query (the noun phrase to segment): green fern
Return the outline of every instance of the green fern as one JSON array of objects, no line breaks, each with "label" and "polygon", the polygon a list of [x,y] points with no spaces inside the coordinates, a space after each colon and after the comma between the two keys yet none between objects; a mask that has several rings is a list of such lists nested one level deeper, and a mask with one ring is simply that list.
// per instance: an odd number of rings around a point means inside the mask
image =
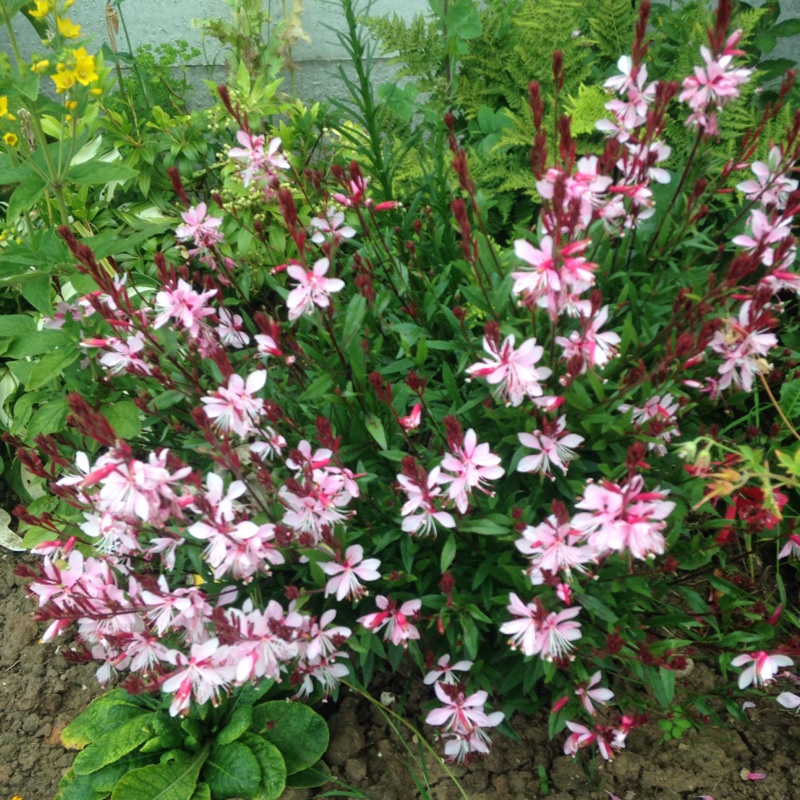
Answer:
[{"label": "green fern", "polygon": [[622,54],[630,53],[632,48],[636,15],[632,3],[627,0],[597,0],[590,5],[595,15],[588,20],[593,44],[596,53],[615,62]]}]

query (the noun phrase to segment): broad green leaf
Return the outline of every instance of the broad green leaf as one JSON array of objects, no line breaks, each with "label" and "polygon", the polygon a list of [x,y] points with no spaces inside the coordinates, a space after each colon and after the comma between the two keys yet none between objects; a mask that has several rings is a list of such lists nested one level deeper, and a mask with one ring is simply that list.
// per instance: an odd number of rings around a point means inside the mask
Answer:
[{"label": "broad green leaf", "polygon": [[800,415],[800,379],[796,379],[782,384],[780,394],[780,403],[781,409],[790,421],[795,417]]},{"label": "broad green leaf", "polygon": [[31,277],[31,278],[20,283],[20,291],[23,297],[38,311],[47,317],[51,317],[53,313],[51,301],[51,289],[50,276],[46,274],[40,274]]},{"label": "broad green leaf", "polygon": [[146,740],[151,737],[153,732],[152,723],[156,714],[152,712],[142,714],[128,721],[122,725],[100,737],[79,753],[73,764],[73,770],[76,775],[82,775],[89,774],[115,762],[123,756],[134,750]]},{"label": "broad green leaf", "polygon": [[158,410],[162,410],[175,405],[185,398],[185,394],[177,390],[168,390],[154,397],[152,403],[153,407]]},{"label": "broad green leaf", "polygon": [[208,783],[214,798],[233,798],[237,797],[252,798],[257,791],[261,782],[261,771],[258,760],[250,748],[238,741],[231,744],[218,744],[214,746],[203,769],[203,780]]},{"label": "broad green leaf", "polygon": [[21,214],[29,212],[44,193],[46,186],[45,182],[37,175],[22,183],[16,188],[9,199],[6,218],[9,223],[15,223],[17,219]]},{"label": "broad green leaf", "polygon": [[207,756],[207,751],[202,751],[193,757],[187,756],[180,760],[174,759],[168,762],[148,766],[128,772],[117,784],[111,796],[111,800],[191,800],[195,790],[200,769]]},{"label": "broad green leaf", "polygon": [[34,415],[28,424],[25,439],[32,440],[41,433],[45,435],[55,433],[64,429],[66,417],[69,409],[66,399],[58,398],[43,404]]},{"label": "broad green leaf", "polygon": [[110,795],[120,778],[127,772],[153,762],[154,757],[149,755],[136,753],[124,757],[118,761],[90,774],[84,775],[76,775],[72,769],[64,776],[59,785],[59,790],[55,800],[104,800]]},{"label": "broad green leaf", "polygon": [[287,788],[315,788],[323,785],[330,780],[330,770],[325,762],[320,760],[310,767],[287,777],[286,784]]},{"label": "broad green leaf", "polygon": [[103,413],[119,438],[126,440],[134,438],[141,433],[141,423],[139,418],[140,412],[137,406],[131,401],[125,400],[111,405],[103,409]]},{"label": "broad green leaf", "polygon": [[78,185],[105,184],[114,181],[125,181],[138,175],[138,171],[120,164],[93,159],[70,167],[67,173],[67,179]]},{"label": "broad green leaf", "polygon": [[26,390],[30,392],[43,386],[62,374],[63,370],[77,359],[79,355],[77,348],[72,345],[46,354],[34,365],[26,384]]},{"label": "broad green leaf", "polygon": [[260,734],[279,749],[286,763],[287,773],[291,775],[309,767],[321,758],[328,746],[329,732],[325,720],[310,708],[298,702],[284,701],[271,701],[254,707],[254,731]]},{"label": "broad green leaf", "polygon": [[253,708],[249,705],[243,705],[235,709],[228,723],[220,732],[217,737],[218,744],[228,744],[240,738],[247,730],[251,724],[253,716]]},{"label": "broad green leaf", "polygon": [[69,749],[81,749],[110,731],[117,729],[120,725],[134,717],[141,715],[147,711],[122,689],[116,689],[94,700],[79,716],[63,729],[60,739],[63,745]]},{"label": "broad green leaf", "polygon": [[617,622],[618,616],[607,606],[594,596],[586,594],[581,594],[578,602],[592,614],[605,621],[613,624]]},{"label": "broad green leaf", "polygon": [[2,315],[0,318],[0,337],[9,337],[13,336],[34,334],[36,330],[36,325],[32,316],[24,315]]},{"label": "broad green leaf", "polygon": [[794,36],[800,34],[800,19],[787,19],[778,23],[772,27],[770,33],[775,36],[783,38],[782,37]]},{"label": "broad green leaf", "polygon": [[273,745],[262,737],[249,733],[243,736],[242,741],[253,753],[258,761],[261,771],[261,783],[259,789],[253,796],[252,800],[275,800],[281,796],[287,784],[287,775],[285,762],[279,750]]},{"label": "broad green leaf", "polygon": [[351,340],[360,333],[362,332],[364,319],[367,307],[366,298],[359,294],[355,294],[351,299],[345,313],[343,329],[342,335],[343,339],[342,349],[346,350]]},{"label": "broad green leaf", "polygon": [[202,782],[198,783],[194,793],[192,796],[191,800],[211,800],[211,793],[210,788],[207,783]]},{"label": "broad green leaf", "polygon": [[388,449],[385,431],[382,423],[379,417],[374,414],[366,414],[365,423],[367,430],[384,452]]},{"label": "broad green leaf", "polygon": [[[36,331],[32,331],[13,337],[4,355],[10,358],[25,358],[40,355],[70,344],[73,340],[70,335],[60,330],[43,329]],[[4,319],[0,316],[0,322]]]}]

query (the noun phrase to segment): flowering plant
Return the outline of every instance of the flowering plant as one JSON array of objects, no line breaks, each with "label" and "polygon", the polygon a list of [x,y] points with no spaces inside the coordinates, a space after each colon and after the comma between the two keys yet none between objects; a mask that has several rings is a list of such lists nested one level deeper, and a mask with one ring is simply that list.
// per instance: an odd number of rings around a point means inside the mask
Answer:
[{"label": "flowering plant", "polygon": [[[674,440],[701,434],[720,443],[719,409],[747,415],[754,391],[769,386],[779,313],[798,285],[791,225],[800,197],[790,171],[800,148],[800,115],[759,160],[759,130],[722,164],[710,160],[727,111],[750,75],[727,1],[721,1],[697,70],[680,85],[652,80],[646,64],[649,3],[642,2],[632,51],[610,77],[604,154],[579,158],[566,115],[552,136],[543,126],[545,98],[536,82],[528,90],[536,133],[531,162],[542,202],[539,214],[506,251],[486,236],[481,201],[449,115],[444,132],[459,189],[451,192],[444,160],[423,190],[402,202],[392,192],[393,151],[374,128],[378,105],[366,80],[356,107],[374,113],[347,141],[363,158],[348,163],[335,143],[315,162],[303,146],[314,138],[257,129],[222,86],[219,96],[234,125],[222,171],[222,190],[202,200],[172,171],[182,222],[175,227],[180,246],[154,252],[155,285],[118,265],[109,271],[66,225],[59,231],[94,291],[64,308],[61,323],[115,395],[115,421],[77,392],[68,398],[71,425],[82,443],[42,435],[18,457],[53,493],[17,515],[44,562],[30,584],[51,639],[77,621],[80,642],[74,656],[98,660],[101,681],[119,673],[132,694],[162,693],[176,722],[267,681],[288,683],[297,698],[327,695],[352,671],[367,684],[378,664],[416,664],[441,704],[426,715],[458,762],[488,750],[491,730],[513,712],[552,703],[551,733],[568,729],[566,753],[594,746],[609,759],[650,710],[673,706],[679,679],[697,659],[746,669],[740,686],[768,684],[796,656],[797,640],[775,643],[783,625],[796,619],[769,610],[738,570],[737,535],[716,533],[749,503],[750,535],[794,558],[777,495],[738,496],[731,516],[705,504],[726,494],[707,490],[708,462],[677,457]],[[687,161],[674,163],[660,136],[674,104],[697,137]],[[737,708],[723,687],[692,700],[698,718]],[[790,73],[763,114],[764,126],[781,114],[795,75]],[[353,6],[344,0],[345,18],[358,49]],[[559,53],[553,59],[555,86],[564,80]]]}]

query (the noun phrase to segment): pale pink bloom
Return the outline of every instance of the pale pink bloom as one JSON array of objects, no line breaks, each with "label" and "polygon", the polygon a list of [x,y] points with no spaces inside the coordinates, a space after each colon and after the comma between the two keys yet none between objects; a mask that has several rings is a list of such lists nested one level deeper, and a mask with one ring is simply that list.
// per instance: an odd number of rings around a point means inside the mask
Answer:
[{"label": "pale pink bloom", "polygon": [[346,195],[342,193],[333,193],[332,197],[335,201],[348,208],[355,208],[364,205],[366,208],[372,205],[372,199],[366,198],[366,193],[370,178],[361,176],[356,179],[349,180],[349,187],[350,194]]},{"label": "pale pink bloom", "polygon": [[790,710],[798,710],[800,707],[800,696],[794,694],[790,692],[783,692],[776,697],[777,702],[784,707]]},{"label": "pale pink bloom", "polygon": [[235,676],[235,666],[223,664],[229,647],[219,645],[218,639],[213,638],[201,644],[193,644],[188,658],[181,652],[174,650],[169,652],[166,661],[180,668],[167,675],[162,685],[162,689],[166,694],[175,694],[170,707],[170,716],[188,713],[192,697],[198,705],[203,705],[210,700],[215,707],[218,703],[220,691],[226,689]]},{"label": "pale pink bloom", "polygon": [[335,659],[345,659],[349,658],[348,654],[338,651],[328,657],[310,661],[298,668],[303,677],[294,699],[307,698],[313,691],[313,679],[318,682],[323,691],[324,696],[323,703],[327,698],[336,688],[339,684],[340,680],[348,675],[350,671],[345,664],[339,662]]},{"label": "pale pink bloom", "polygon": [[583,725],[567,720],[566,725],[571,732],[564,745],[564,753],[567,755],[575,755],[581,749],[590,745],[596,738],[596,734]]},{"label": "pale pink bloom", "polygon": [[160,575],[158,582],[159,592],[142,591],[141,600],[147,608],[147,617],[153,624],[158,635],[162,636],[169,629],[173,627],[175,618],[182,613],[192,608],[192,600],[190,596],[190,590],[184,589],[171,590],[164,575]]},{"label": "pale pink bloom", "polygon": [[422,405],[418,403],[413,406],[411,413],[407,416],[399,418],[399,423],[406,432],[411,432],[415,430],[419,427],[421,420]]},{"label": "pale pink bloom", "polygon": [[791,558],[800,558],[800,535],[793,533],[790,534],[786,543],[778,554],[778,558],[780,559],[788,557]]},{"label": "pale pink bloom", "polygon": [[78,303],[71,304],[63,301],[61,301],[56,304],[53,316],[49,318],[43,318],[42,323],[42,328],[58,330],[62,328],[68,316],[75,321],[80,321],[84,315],[83,307]]},{"label": "pale pink bloom", "polygon": [[229,149],[228,156],[243,163],[245,169],[239,173],[244,185],[248,186],[254,178],[267,182],[275,175],[275,168],[282,169],[289,169],[289,163],[280,152],[281,139],[277,136],[271,139],[265,151],[265,137],[261,135],[255,136],[247,131],[239,130],[237,134],[237,140],[241,146]]},{"label": "pale pink bloom", "polygon": [[759,688],[772,681],[781,668],[787,666],[794,666],[791,657],[779,654],[771,655],[764,651],[758,651],[752,653],[739,655],[731,661],[731,665],[739,667],[750,664],[739,676],[738,685],[739,689],[744,689],[752,684]]},{"label": "pale pink bloom", "polygon": [[274,453],[280,456],[282,450],[287,444],[286,439],[269,426],[264,426],[260,429],[260,433],[263,438],[249,445],[250,452],[262,458],[270,459]]},{"label": "pale pink bloom", "polygon": [[430,685],[440,681],[444,684],[449,685],[454,685],[461,682],[456,676],[456,672],[464,672],[469,670],[473,665],[472,661],[465,660],[459,661],[454,664],[450,664],[450,657],[448,653],[438,659],[437,666],[426,674],[423,681],[426,685]]},{"label": "pale pink bloom", "polygon": [[583,565],[594,561],[594,555],[590,547],[579,545],[585,535],[572,527],[568,520],[561,523],[555,515],[549,515],[545,521],[536,526],[526,526],[522,533],[522,538],[516,540],[515,545],[520,552],[531,558],[531,565],[534,569],[556,574],[562,571],[569,577],[573,568],[585,573]]},{"label": "pale pink bloom", "polygon": [[151,555],[161,554],[161,560],[167,570],[172,571],[175,567],[177,548],[185,543],[185,538],[173,535],[162,537],[157,537],[150,539],[147,546],[144,551],[149,561]]},{"label": "pale pink bloom", "polygon": [[565,350],[561,358],[568,361],[575,359],[581,360],[582,365],[580,374],[585,373],[588,367],[602,367],[619,354],[615,348],[622,342],[620,336],[613,332],[602,332],[598,330],[606,323],[608,316],[608,306],[603,306],[591,320],[583,322],[584,329],[581,334],[574,330],[568,338],[557,336],[555,342]]},{"label": "pale pink bloom", "polygon": [[161,643],[157,637],[143,632],[133,632],[126,641],[125,646],[126,653],[131,659],[129,669],[133,672],[151,670],[160,662],[168,661],[169,649]]},{"label": "pale pink bloom", "polygon": [[[642,408],[625,404],[619,405],[618,410],[623,413],[632,410],[632,418],[633,422],[648,431],[647,426],[651,420],[658,420],[658,432],[654,434],[661,442],[669,443],[673,436],[681,435],[677,425],[676,413],[680,406],[669,393],[663,396],[657,395],[648,399]],[[666,455],[667,449],[662,443],[650,441],[648,445],[648,450],[654,451],[659,455]]]},{"label": "pale pink bloom", "polygon": [[247,333],[243,329],[243,318],[237,314],[232,314],[225,308],[221,308],[218,313],[220,322],[216,329],[218,335],[221,343],[236,349],[240,349],[249,344],[250,339]]},{"label": "pale pink bloom", "polygon": [[407,649],[408,641],[420,639],[419,630],[408,619],[417,615],[421,607],[421,600],[415,599],[407,601],[398,608],[396,602],[378,594],[376,598],[376,604],[381,611],[360,617],[357,621],[367,629],[377,633],[385,624],[384,641],[390,641]]},{"label": "pale pink bloom", "polygon": [[289,266],[286,271],[292,279],[298,282],[297,286],[291,290],[286,301],[290,320],[295,320],[304,314],[311,314],[315,307],[326,308],[330,305],[330,295],[340,291],[345,287],[344,281],[336,278],[325,278],[331,263],[327,258],[322,258],[315,263],[311,271],[296,265]]},{"label": "pale pink bloom", "polygon": [[99,359],[100,363],[113,375],[117,375],[127,372],[142,375],[152,375],[152,368],[138,355],[145,349],[145,344],[142,331],[128,337],[124,342],[114,337],[110,337],[106,339],[87,339],[82,342],[82,346],[97,346],[110,348],[110,352],[105,352]]},{"label": "pale pink bloom", "polygon": [[503,623],[500,627],[499,632],[512,635],[508,643],[512,649],[520,649],[525,656],[532,655],[536,652],[535,647],[538,631],[538,624],[537,620],[540,610],[536,605],[531,603],[525,604],[513,591],[509,596],[509,604],[507,609],[516,619]]},{"label": "pale pink bloom", "polygon": [[379,568],[381,561],[374,558],[363,560],[364,551],[362,545],[352,545],[346,549],[344,562],[338,563],[333,561],[320,563],[319,566],[326,575],[332,576],[325,586],[325,597],[335,593],[337,601],[341,601],[347,598],[356,600],[366,593],[360,581],[372,581],[380,578]]},{"label": "pale pink bloom", "polygon": [[558,660],[567,657],[570,650],[574,647],[573,642],[581,638],[580,623],[572,620],[580,613],[580,606],[574,606],[558,612],[550,612],[541,623],[533,650],[534,654],[538,653],[543,660],[547,661]]},{"label": "pale pink bloom", "polygon": [[607,79],[604,84],[606,88],[617,93],[626,99],[615,99],[606,104],[606,108],[612,111],[622,127],[630,131],[646,122],[647,110],[654,99],[656,86],[655,82],[647,83],[647,68],[645,64],[634,65],[631,56],[624,55],[619,58],[617,65],[621,75]]},{"label": "pale pink bloom", "polygon": [[89,536],[100,540],[92,545],[102,554],[132,554],[140,551],[140,546],[136,538],[135,530],[129,523],[110,512],[105,511],[100,514],[84,512],[84,522],[79,525],[80,529]]},{"label": "pale pink bloom", "polygon": [[647,143],[626,143],[627,150],[617,162],[617,166],[623,173],[625,177],[625,182],[639,183],[653,180],[659,183],[666,184],[670,182],[670,173],[665,169],[655,166],[657,164],[668,159],[671,154],[671,148],[662,142],[656,141]]},{"label": "pale pink bloom", "polygon": [[297,461],[290,457],[286,459],[285,463],[288,468],[296,472],[303,472],[307,466],[313,471],[327,468],[331,462],[332,454],[332,450],[325,448],[319,448],[312,452],[312,445],[306,440],[301,440],[296,449],[300,457]]},{"label": "pale pink bloom", "polygon": [[324,216],[316,217],[312,218],[310,222],[311,229],[315,229],[311,237],[311,241],[317,244],[322,244],[326,239],[326,235],[337,241],[343,238],[348,239],[353,238],[357,233],[355,229],[344,224],[345,216],[344,212],[335,210],[335,208],[328,208]]},{"label": "pale pink bloom", "polygon": [[483,338],[483,348],[489,357],[468,367],[465,372],[472,377],[482,377],[491,385],[496,385],[495,395],[502,397],[508,405],[519,406],[525,397],[533,398],[542,396],[543,390],[540,381],[546,380],[553,372],[547,367],[536,367],[544,352],[543,347],[537,345],[535,338],[527,339],[518,349],[514,349],[515,339],[514,334],[507,336],[500,347],[488,337]]},{"label": "pale pink bloom", "polygon": [[[447,732],[442,735],[445,740],[444,751],[447,761],[458,764],[467,763],[472,753],[487,754],[492,746],[492,741],[483,728],[475,727],[472,731],[465,733]],[[504,718],[504,713],[499,711],[486,714],[489,725],[483,727],[494,727],[500,724]]]},{"label": "pale pink bloom", "polygon": [[195,245],[198,250],[206,249],[215,245],[223,240],[222,232],[218,230],[222,223],[222,218],[207,216],[207,205],[202,202],[180,214],[185,223],[180,225],[176,229],[176,237],[181,240],[193,239]]},{"label": "pale pink bloom", "polygon": [[751,391],[755,375],[768,373],[770,367],[765,358],[771,348],[777,346],[778,342],[776,336],[765,329],[753,330],[756,321],[751,321],[750,312],[753,304],[748,300],[742,304],[738,318],[726,318],[724,329],[717,331],[707,346],[720,355],[724,360],[718,371],[721,376],[718,389],[723,390],[732,385],[745,391]]},{"label": "pale pink bloom", "polygon": [[330,626],[336,616],[336,610],[330,609],[323,613],[318,622],[312,622],[305,643],[301,644],[301,654],[311,662],[319,658],[327,658],[335,653],[339,644],[352,635],[351,629],[344,626]]},{"label": "pale pink bloom", "polygon": [[537,430],[532,433],[518,433],[518,439],[522,445],[538,452],[533,455],[522,458],[517,466],[517,472],[540,472],[554,480],[550,472],[550,465],[556,466],[566,476],[569,461],[575,458],[576,454],[573,449],[578,446],[584,441],[583,437],[566,431],[566,417],[562,414],[554,424],[545,419],[543,424],[545,428],[544,432]]},{"label": "pale pink bloom", "polygon": [[580,686],[575,690],[575,694],[580,697],[583,705],[589,715],[594,715],[596,709],[594,704],[605,705],[613,699],[614,694],[611,690],[597,686],[600,682],[602,678],[602,673],[598,669],[591,677],[589,683],[585,686]]},{"label": "pale pink bloom", "polygon": [[397,480],[401,488],[407,494],[408,499],[402,507],[401,513],[403,517],[402,530],[409,533],[423,536],[435,532],[435,522],[446,528],[454,528],[456,524],[454,519],[450,513],[437,508],[433,501],[442,494],[439,485],[440,468],[436,467],[428,474],[424,484],[420,485],[405,475],[397,474]]},{"label": "pale pink bloom", "polygon": [[462,734],[471,732],[476,728],[491,727],[491,723],[484,710],[484,706],[488,698],[488,693],[483,690],[467,696],[459,685],[450,685],[437,682],[434,687],[437,696],[443,707],[432,710],[425,719],[426,724],[442,728],[446,731]]},{"label": "pale pink bloom", "polygon": [[204,494],[204,499],[211,505],[213,519],[222,522],[231,522],[235,516],[235,511],[241,510],[241,505],[237,500],[247,492],[247,486],[243,481],[235,480],[230,482],[229,487],[225,488],[223,478],[211,471],[206,477],[207,490]]},{"label": "pale pink bloom", "polygon": [[763,207],[785,208],[789,194],[798,188],[798,181],[785,177],[791,165],[790,161],[784,159],[784,155],[779,146],[773,146],[768,155],[767,162],[754,162],[751,168],[757,179],[746,181],[737,185],[737,189],[745,193],[748,200],[758,200]]},{"label": "pale pink bloom", "polygon": [[560,601],[564,603],[564,605],[568,607],[573,604],[572,590],[569,584],[561,582],[556,587],[556,595]]},{"label": "pale pink bloom", "polygon": [[744,234],[732,238],[733,243],[749,252],[759,252],[761,263],[768,267],[772,266],[775,251],[772,245],[777,244],[791,234],[791,227],[792,219],[783,217],[771,222],[765,213],[758,209],[752,209],[748,223],[752,233],[752,237]]},{"label": "pale pink bloom", "polygon": [[748,81],[754,70],[743,68],[731,68],[733,53],[727,53],[715,58],[706,46],[699,49],[706,67],[694,66],[694,76],[686,77],[683,82],[683,90],[679,96],[680,102],[687,102],[692,110],[698,116],[693,120],[699,124],[703,123],[702,115],[709,111],[720,109],[730,100],[739,96],[739,87]]},{"label": "pale pink bloom", "polygon": [[292,491],[284,485],[279,489],[279,496],[286,508],[283,518],[283,523],[299,533],[310,533],[317,544],[325,526],[331,527],[346,520],[350,514],[340,510],[349,503],[352,497],[345,487],[346,482],[343,476],[324,469],[314,469],[301,486],[302,494]]},{"label": "pale pink bloom", "polygon": [[[563,186],[563,198],[562,209],[569,214],[576,203],[580,209],[579,218],[580,226],[585,229],[591,223],[594,212],[601,204],[601,196],[613,182],[612,178],[601,174],[598,156],[587,156],[578,160],[575,173],[566,176],[559,168],[549,168],[541,180],[536,181],[536,189],[544,200],[554,199],[555,185],[559,181]],[[554,231],[557,225],[556,210],[544,208],[543,221],[547,230]]]},{"label": "pale pink bloom", "polygon": [[464,436],[463,445],[454,449],[454,453],[446,453],[441,465],[442,469],[448,471],[439,476],[439,484],[448,484],[448,496],[456,505],[460,513],[465,514],[469,506],[468,495],[475,489],[493,497],[493,493],[486,488],[487,481],[499,479],[506,471],[500,466],[501,458],[490,451],[490,446],[486,443],[478,444],[476,432],[470,428]]},{"label": "pale pink bloom", "polygon": [[209,395],[201,398],[206,416],[214,422],[215,427],[226,433],[235,433],[242,437],[247,436],[254,428],[264,410],[264,401],[253,396],[265,386],[267,376],[265,370],[256,370],[245,380],[237,374],[230,375],[227,387],[220,387]]},{"label": "pale pink bloom", "polygon": [[201,293],[195,292],[189,284],[182,279],[178,279],[176,287],[172,288],[166,287],[161,291],[157,293],[155,303],[160,312],[153,321],[153,328],[158,329],[171,320],[177,322],[187,330],[192,338],[196,338],[200,332],[200,327],[206,317],[214,314],[214,310],[206,306],[207,301],[217,293],[216,289]]}]

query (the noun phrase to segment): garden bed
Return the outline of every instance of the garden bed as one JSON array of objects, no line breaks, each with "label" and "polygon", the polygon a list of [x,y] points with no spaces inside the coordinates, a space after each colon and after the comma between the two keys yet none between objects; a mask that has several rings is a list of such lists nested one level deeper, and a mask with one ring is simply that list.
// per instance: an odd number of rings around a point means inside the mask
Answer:
[{"label": "garden bed", "polygon": [[[724,730],[713,727],[685,734],[681,740],[660,744],[662,731],[654,722],[632,733],[625,748],[609,766],[595,759],[594,786],[584,768],[593,766],[588,758],[581,762],[561,754],[561,742],[547,742],[547,720],[517,716],[511,722],[521,741],[517,742],[498,735],[490,755],[467,767],[453,767],[470,800],[529,800],[545,796],[541,790],[547,785],[549,800],[607,799],[606,788],[623,799],[686,800],[706,793],[719,800],[791,800],[800,782],[800,766],[795,758],[800,746],[800,721],[765,698],[748,712],[752,724]],[[26,596],[23,580],[12,573],[21,556],[3,552],[0,559],[0,784],[12,795],[29,800],[51,800],[74,755],[64,750],[58,740],[59,733],[99,692],[92,665],[69,664],[59,653],[58,645],[39,645],[40,629],[32,618],[33,604]],[[364,793],[371,800],[411,800],[418,797],[407,765],[411,758],[376,706],[342,689],[338,706],[328,715],[332,741],[325,757],[335,776]],[[427,767],[434,800],[457,800],[461,795],[442,769],[428,756]],[[420,685],[409,691],[403,715],[419,724],[422,704],[431,698],[427,688]],[[698,665],[686,679],[700,692],[717,679],[706,668]],[[331,784],[321,789],[288,791],[285,800],[307,800],[333,788]],[[376,691],[399,692],[402,684],[388,675]],[[741,776],[749,771],[766,773],[765,779],[753,782]],[[408,745],[416,755],[417,748],[409,736]],[[541,778],[539,765],[543,765],[546,778]]]}]

